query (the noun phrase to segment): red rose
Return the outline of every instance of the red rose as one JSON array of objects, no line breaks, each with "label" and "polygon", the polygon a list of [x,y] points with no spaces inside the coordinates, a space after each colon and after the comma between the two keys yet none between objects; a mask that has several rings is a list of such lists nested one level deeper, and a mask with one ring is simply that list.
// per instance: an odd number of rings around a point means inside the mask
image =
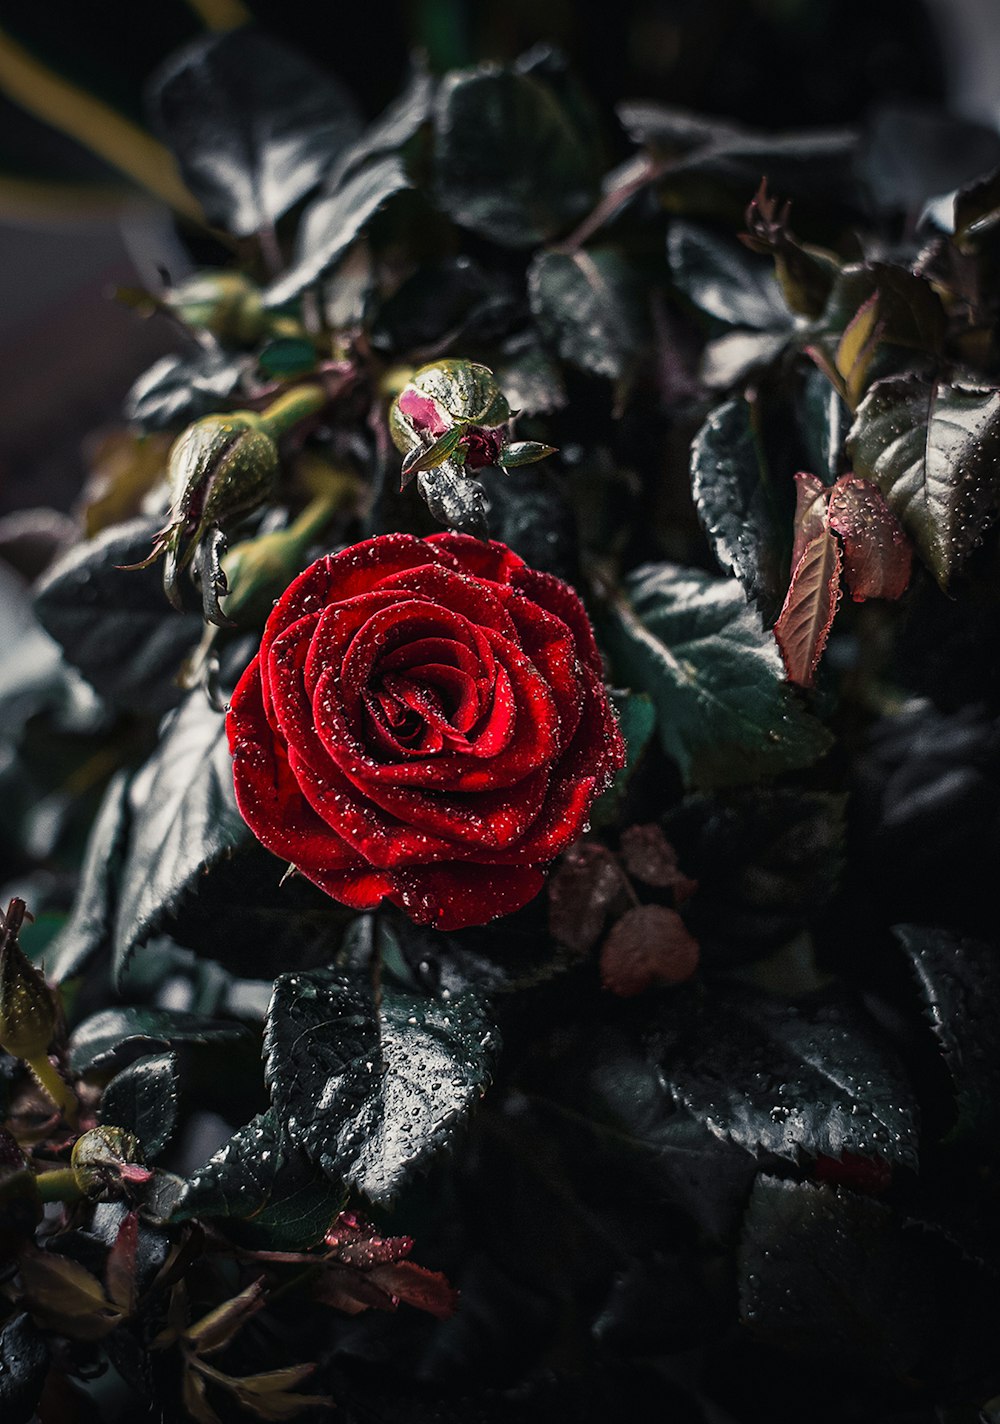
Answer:
[{"label": "red rose", "polygon": [[239,810],[258,839],[339,901],[362,910],[388,898],[416,920],[450,930],[478,924],[521,907],[542,888],[542,868],[580,833],[595,798],[624,760],[624,746],[604,689],[600,659],[586,613],[577,595],[558,578],[533,570],[501,543],[443,532],[423,540],[404,533],[381,536],[318,560],[291,584],[267,621],[260,649],[235,689],[227,722]]}]

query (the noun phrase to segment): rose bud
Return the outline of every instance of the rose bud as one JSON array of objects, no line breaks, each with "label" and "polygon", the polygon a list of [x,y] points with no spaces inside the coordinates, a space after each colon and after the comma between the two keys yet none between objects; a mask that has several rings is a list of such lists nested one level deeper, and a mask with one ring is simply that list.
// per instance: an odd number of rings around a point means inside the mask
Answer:
[{"label": "rose bud", "polygon": [[92,1198],[113,1198],[122,1196],[129,1186],[142,1185],[154,1175],[144,1164],[141,1146],[134,1134],[113,1126],[98,1126],[82,1134],[75,1143],[71,1155],[71,1165],[76,1186],[83,1194]]},{"label": "rose bud", "polygon": [[[443,360],[419,368],[398,394],[389,411],[389,429],[395,445],[404,455],[401,488],[414,477],[449,462],[456,471],[529,463],[553,452],[553,448],[533,441],[509,445],[507,428],[513,414],[489,367],[463,360]],[[504,458],[508,450],[519,452],[509,459]]]},{"label": "rose bud", "polygon": [[163,296],[164,305],[189,327],[209,331],[221,341],[229,345],[251,346],[263,336],[268,328],[268,314],[264,311],[259,288],[242,273],[227,271],[204,271],[195,274],[176,287],[169,289]]}]

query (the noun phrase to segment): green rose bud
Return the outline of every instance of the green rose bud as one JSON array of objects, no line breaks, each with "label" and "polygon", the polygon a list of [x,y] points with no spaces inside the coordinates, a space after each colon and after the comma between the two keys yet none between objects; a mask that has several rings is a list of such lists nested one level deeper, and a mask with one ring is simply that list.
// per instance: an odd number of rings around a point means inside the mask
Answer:
[{"label": "green rose bud", "polygon": [[260,289],[242,273],[222,271],[203,271],[196,274],[165,293],[163,302],[179,319],[192,328],[207,330],[227,345],[252,346],[268,331],[268,314],[263,310]]},{"label": "green rose bud", "polygon": [[147,1182],[153,1174],[144,1164],[141,1146],[134,1134],[112,1126],[98,1126],[84,1133],[75,1142],[71,1157],[71,1165],[76,1186],[84,1195],[93,1198],[106,1198],[121,1197],[129,1185],[136,1186]]}]

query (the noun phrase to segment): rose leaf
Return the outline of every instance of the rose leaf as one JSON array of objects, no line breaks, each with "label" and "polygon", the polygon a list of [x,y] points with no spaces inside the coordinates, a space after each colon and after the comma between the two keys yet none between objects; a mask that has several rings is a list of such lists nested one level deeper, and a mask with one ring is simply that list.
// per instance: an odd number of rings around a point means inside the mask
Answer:
[{"label": "rose leaf", "polygon": [[135,381],[126,398],[123,413],[127,421],[149,432],[177,428],[216,411],[233,398],[247,363],[247,357],[231,355],[213,346],[190,355],[168,355],[157,361]]},{"label": "rose leaf", "polygon": [[625,582],[624,592],[604,624],[604,643],[619,677],[637,690],[648,692],[655,703],[663,748],[676,761],[687,785],[716,786],[739,783],[811,764],[828,750],[831,737],[823,725],[800,706],[793,691],[784,683],[777,645],[746,601],[739,583],[668,564],[651,564],[634,571]]},{"label": "rose leaf", "polygon": [[544,335],[550,340],[561,357],[583,371],[619,382],[625,380],[647,339],[647,326],[638,276],[619,253],[609,248],[570,252],[554,250],[537,253],[528,270],[529,302]]},{"label": "rose leaf", "polygon": [[829,525],[840,537],[843,548],[845,581],[853,599],[859,602],[872,597],[899,599],[909,583],[912,565],[912,547],[910,541],[876,485],[852,475],[843,475],[830,494],[828,510]]},{"label": "rose leaf", "polygon": [[602,947],[600,961],[601,978],[604,987],[620,997],[632,997],[657,984],[677,984],[689,979],[698,967],[699,948],[677,911],[658,904],[642,904],[629,909],[613,926]]},{"label": "rose leaf", "polygon": [[76,1028],[70,1038],[70,1064],[74,1072],[81,1073],[110,1064],[118,1050],[144,1043],[179,1043],[203,1044],[244,1038],[246,1030],[242,1024],[224,1021],[200,1014],[143,1006],[129,1006],[101,1010],[88,1018]]},{"label": "rose leaf", "polygon": [[802,1155],[840,1158],[844,1152],[916,1166],[917,1147],[916,1105],[904,1071],[869,1020],[845,998],[824,992],[794,1002],[777,999],[745,985],[715,985],[710,996],[690,988],[657,998],[655,1019],[646,1033],[646,1045],[675,1101],[718,1136],[757,1156],[769,1153],[796,1162]]},{"label": "rose leaf", "polygon": [[169,1052],[140,1058],[114,1076],[102,1095],[99,1122],[131,1132],[139,1139],[147,1159],[152,1160],[162,1152],[170,1140],[176,1123],[178,1104],[178,1075],[176,1055]]},{"label": "rose leaf", "polygon": [[701,225],[678,219],[671,224],[667,239],[668,261],[675,286],[702,312],[729,326],[757,330],[790,329],[793,322],[771,262],[758,258],[737,244],[720,239],[712,230]]},{"label": "rose leaf", "polygon": [[243,238],[270,226],[323,179],[340,153],[357,138],[361,126],[352,100],[340,84],[303,56],[253,28],[242,28],[198,40],[184,49],[154,77],[150,97],[154,120],[177,157],[183,178],[213,224]]},{"label": "rose leaf", "polygon": [[326,969],[302,974],[285,974],[276,981],[265,1036],[265,1071],[275,1109],[293,1141],[334,1180],[342,1180],[375,1202],[388,1202],[411,1175],[449,1144],[456,1128],[487,1087],[497,1046],[496,1033],[484,1015],[477,995],[470,992],[440,1000],[384,988],[377,1009],[367,975],[348,976]]},{"label": "rose leaf", "polygon": [[933,382],[912,374],[877,381],[859,407],[847,441],[858,474],[876,484],[943,590],[972,548],[983,538],[1000,505],[1000,489],[995,472],[1000,453],[1000,389]]},{"label": "rose leaf", "polygon": [[841,555],[838,540],[830,530],[824,529],[807,543],[795,568],[784,604],[774,628],[775,637],[782,656],[789,681],[806,688],[813,686],[816,669],[828,638],[840,596]]}]

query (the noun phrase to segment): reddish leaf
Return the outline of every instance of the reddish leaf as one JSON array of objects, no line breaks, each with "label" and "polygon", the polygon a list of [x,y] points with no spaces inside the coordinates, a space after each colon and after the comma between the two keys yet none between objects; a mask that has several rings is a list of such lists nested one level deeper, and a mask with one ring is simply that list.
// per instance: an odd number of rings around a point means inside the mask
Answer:
[{"label": "reddish leaf", "polygon": [[458,1295],[442,1274],[429,1271],[405,1259],[413,1248],[413,1240],[408,1237],[384,1238],[377,1235],[371,1225],[352,1212],[342,1212],[324,1239],[335,1254],[327,1260],[325,1269],[315,1288],[315,1299],[352,1315],[369,1308],[394,1311],[401,1300],[444,1320],[453,1313]]},{"label": "reddish leaf", "polygon": [[841,538],[843,545],[845,581],[853,599],[859,602],[872,597],[895,599],[900,597],[909,583],[912,563],[912,544],[876,484],[852,474],[846,474],[838,480],[831,494],[828,512],[829,525]]},{"label": "reddish leaf", "polygon": [[805,688],[813,685],[815,671],[827,640],[840,596],[841,555],[838,540],[827,528],[807,544],[795,568],[782,610],[775,625],[774,632],[790,681]]},{"label": "reddish leaf", "polygon": [[455,1312],[458,1300],[458,1292],[452,1287],[443,1273],[431,1271],[409,1261],[375,1267],[370,1273],[368,1279],[386,1291],[394,1298],[426,1312],[438,1319],[447,1319]]},{"label": "reddish leaf", "polygon": [[576,842],[563,856],[549,882],[549,931],[557,942],[580,953],[585,953],[597,942],[612,904],[623,888],[622,872],[613,854],[602,845],[591,842]]},{"label": "reddish leaf", "polygon": [[791,563],[792,570],[796,568],[807,545],[827,528],[827,503],[830,491],[817,476],[806,472],[800,472],[795,475],[796,491],[796,507],[794,519],[794,539]]},{"label": "reddish leaf", "polygon": [[628,826],[621,834],[621,858],[629,874],[646,885],[673,891],[675,905],[682,905],[697,890],[697,882],[684,875],[679,866],[676,852],[657,824]]},{"label": "reddish leaf", "polygon": [[630,997],[639,994],[655,983],[674,984],[685,981],[693,975],[698,965],[699,947],[676,911],[660,905],[648,904],[631,908],[613,926],[602,948],[600,963],[602,981],[605,987],[621,997]]},{"label": "reddish leaf", "polygon": [[352,1212],[341,1212],[325,1236],[326,1245],[336,1251],[336,1259],[343,1264],[366,1270],[376,1265],[397,1262],[408,1256],[413,1249],[413,1240],[409,1237],[381,1238],[369,1224]]},{"label": "reddish leaf", "polygon": [[122,1220],[114,1243],[109,1252],[105,1267],[105,1281],[108,1297],[127,1316],[134,1313],[137,1295],[136,1264],[139,1219],[136,1211],[129,1211]]}]

